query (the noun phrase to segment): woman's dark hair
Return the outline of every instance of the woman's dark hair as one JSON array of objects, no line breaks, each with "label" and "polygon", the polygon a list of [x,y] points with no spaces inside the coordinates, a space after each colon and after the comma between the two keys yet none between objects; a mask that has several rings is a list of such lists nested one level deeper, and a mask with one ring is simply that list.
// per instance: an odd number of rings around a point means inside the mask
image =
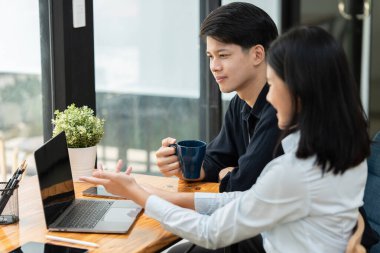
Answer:
[{"label": "woman's dark hair", "polygon": [[229,4],[221,6],[210,13],[202,23],[200,34],[203,39],[209,36],[221,42],[235,44],[240,46],[244,49],[248,49],[256,45],[260,44],[266,49],[268,48],[270,43],[279,35],[275,24],[268,14],[261,9],[249,3],[234,2]]},{"label": "woman's dark hair", "polygon": [[301,135],[296,157],[301,158],[306,158],[316,154],[316,163],[321,166],[323,172],[332,170],[334,174],[344,173],[348,169],[361,163],[370,154],[370,142],[367,121],[359,96],[358,88],[350,71],[346,57],[342,48],[328,32],[318,27],[301,27],[295,28],[284,34],[272,43],[267,53],[267,63],[285,83],[289,87],[296,113],[293,119],[292,123],[297,125]]}]

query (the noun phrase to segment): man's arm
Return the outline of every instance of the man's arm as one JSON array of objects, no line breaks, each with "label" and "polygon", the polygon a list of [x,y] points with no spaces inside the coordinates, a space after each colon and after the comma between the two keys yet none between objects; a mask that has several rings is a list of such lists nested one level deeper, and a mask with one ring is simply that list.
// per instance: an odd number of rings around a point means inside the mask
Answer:
[{"label": "man's arm", "polygon": [[204,161],[203,166],[205,172],[205,176],[204,181],[213,182],[219,182],[219,174],[224,168],[237,166],[238,162],[238,150],[244,148],[236,145],[236,137],[239,125],[240,124],[239,117],[240,112],[243,101],[236,96],[231,100],[231,101],[227,110],[222,127],[218,135],[208,144]]},{"label": "man's arm", "polygon": [[[237,190],[242,191],[250,189],[260,175],[263,169],[274,157],[274,149],[279,140],[280,131],[277,125],[277,120],[274,109],[271,107],[266,110],[266,115],[263,115],[261,120],[257,124],[255,132],[251,139],[251,141],[248,146],[245,154],[239,158],[237,167],[233,170],[225,175],[220,184],[220,191],[233,191]],[[283,154],[281,145],[279,145],[280,150],[279,154]]]},{"label": "man's arm", "polygon": [[219,173],[219,181],[222,181],[225,176],[229,173],[233,171],[234,167],[229,167],[222,169]]}]

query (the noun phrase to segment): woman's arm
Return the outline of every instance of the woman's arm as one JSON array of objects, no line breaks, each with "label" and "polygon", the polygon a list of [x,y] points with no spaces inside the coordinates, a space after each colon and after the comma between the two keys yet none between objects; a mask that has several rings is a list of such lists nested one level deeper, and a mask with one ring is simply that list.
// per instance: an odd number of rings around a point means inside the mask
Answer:
[{"label": "woman's arm", "polygon": [[141,184],[140,186],[147,192],[154,195],[158,196],[163,199],[181,207],[182,207],[186,208],[195,210],[194,199],[194,193],[190,192],[171,192],[160,189],[150,185]]},{"label": "woman's arm", "polygon": [[[248,191],[239,193],[211,194],[207,195],[214,196],[215,204],[210,204],[212,199],[206,199],[205,211],[209,207],[211,212],[198,212],[180,207],[148,192],[138,185],[132,176],[123,173],[99,172],[94,173],[94,177],[82,177],[84,181],[96,184],[102,184],[109,192],[129,198],[145,208],[145,214],[159,221],[165,229],[206,248],[217,248],[226,246],[251,237],[276,225],[286,222],[293,221],[305,216],[308,211],[307,199],[303,196],[307,191],[303,186],[301,176],[295,171],[287,169],[279,170],[269,170],[256,184],[253,188]],[[186,196],[181,199],[174,198],[173,201],[185,206],[196,206],[199,201],[198,194],[200,199],[208,193],[204,194],[181,193],[177,196]],[[178,193],[164,193],[168,199],[173,198]],[[221,203],[222,196],[226,196],[227,200]],[[229,197],[234,195],[239,196],[233,200]]]},{"label": "woman's arm", "polygon": [[194,209],[194,193],[189,193],[181,192],[181,193],[165,191],[154,187],[149,185],[139,185],[132,176],[129,175],[129,173],[110,172],[99,170],[100,171],[94,172],[93,177],[82,177],[81,180],[94,184],[99,185],[103,185],[107,191],[113,194],[125,197],[132,200],[141,206],[145,207],[148,197],[153,194],[158,196],[176,205],[186,208],[190,209]]},{"label": "woman's arm", "polygon": [[[236,198],[210,213],[204,212],[200,212],[197,206],[200,197],[205,196],[195,192],[195,204],[197,212],[182,208],[172,204],[156,196],[150,196],[146,204],[145,211],[147,215],[159,221],[164,228],[169,231],[196,244],[206,248],[220,248],[252,237],[264,231],[269,230],[275,226],[285,223],[294,221],[306,216],[308,211],[308,204],[307,193],[302,180],[300,174],[287,170],[271,170],[262,177],[253,188],[245,192],[237,193]],[[217,207],[223,194],[214,194]],[[207,206],[212,206],[213,199],[211,198],[207,199]],[[231,195],[227,194],[224,196],[228,197]]]}]

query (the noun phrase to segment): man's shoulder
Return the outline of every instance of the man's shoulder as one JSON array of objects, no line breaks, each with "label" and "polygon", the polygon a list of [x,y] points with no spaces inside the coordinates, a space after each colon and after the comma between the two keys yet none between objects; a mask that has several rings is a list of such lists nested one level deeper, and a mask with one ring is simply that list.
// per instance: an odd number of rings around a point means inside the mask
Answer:
[{"label": "man's shoulder", "polygon": [[[231,100],[228,107],[227,114],[233,115],[237,115],[242,116],[242,112],[244,112],[244,111],[248,114],[251,109],[244,100],[243,100],[237,95],[235,95]],[[267,101],[265,100],[262,105],[260,110],[259,117],[259,121],[262,122],[268,122],[277,124],[277,120],[276,111],[272,105]]]},{"label": "man's shoulder", "polygon": [[264,124],[265,125],[269,124],[272,125],[276,125],[277,127],[277,120],[276,111],[273,107],[269,102],[266,102],[263,106],[260,113],[259,120],[260,121],[258,121],[260,125]]},{"label": "man's shoulder", "polygon": [[240,117],[241,113],[245,110],[245,108],[247,105],[245,101],[243,100],[236,94],[230,101],[228,107],[227,112],[226,110],[226,115],[229,115],[229,117],[234,117],[232,118],[239,117]]},{"label": "man's shoulder", "polygon": [[236,93],[234,97],[233,95],[233,97],[230,101],[229,106],[231,108],[235,108],[237,107],[242,108],[246,103],[245,101],[240,98]]},{"label": "man's shoulder", "polygon": [[263,107],[262,111],[262,115],[263,117],[276,118],[276,111],[272,105],[268,102],[267,101]]}]

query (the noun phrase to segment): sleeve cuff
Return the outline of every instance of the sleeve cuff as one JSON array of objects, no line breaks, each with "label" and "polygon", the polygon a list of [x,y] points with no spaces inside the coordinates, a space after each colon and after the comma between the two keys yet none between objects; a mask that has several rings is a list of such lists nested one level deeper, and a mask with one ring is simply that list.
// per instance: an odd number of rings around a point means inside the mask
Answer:
[{"label": "sleeve cuff", "polygon": [[213,193],[195,192],[194,197],[194,201],[195,211],[201,214],[205,214],[209,215],[214,212],[217,207],[216,196],[218,194]]},{"label": "sleeve cuff", "polygon": [[150,195],[152,196],[149,196],[145,205],[145,214],[146,214],[150,217],[159,221],[160,223],[161,221],[162,223],[165,212],[168,210],[172,207],[171,203],[155,195]]}]

